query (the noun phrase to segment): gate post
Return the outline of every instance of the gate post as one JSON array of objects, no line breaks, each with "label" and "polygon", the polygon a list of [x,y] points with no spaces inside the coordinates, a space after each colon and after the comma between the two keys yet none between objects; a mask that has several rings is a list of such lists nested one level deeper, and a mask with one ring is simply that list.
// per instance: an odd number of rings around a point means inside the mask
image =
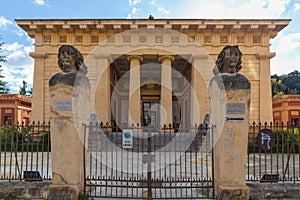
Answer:
[{"label": "gate post", "polygon": [[215,76],[210,82],[209,89],[211,100],[211,122],[216,125],[214,133],[214,174],[215,190],[217,195],[217,199],[249,199],[250,195],[250,191],[246,184],[246,167],[247,155],[249,120],[250,92],[250,82],[242,75],[237,73],[241,68],[241,58],[242,54],[237,46],[226,46],[221,52],[218,57],[214,71]]},{"label": "gate post", "polygon": [[50,111],[51,125],[50,129],[51,133],[51,149],[52,165],[53,179],[49,191],[49,200],[55,200],[60,199],[73,200],[78,199],[79,193],[83,191],[84,185],[84,148],[86,148],[84,141],[83,128],[82,123],[86,123],[88,121],[90,112],[89,107],[89,93],[90,87],[89,82],[82,70],[86,72],[86,68],[82,69],[84,67],[83,58],[80,52],[72,46],[64,45],[60,47],[58,55],[58,63],[63,72],[53,75],[49,81],[50,107]]}]

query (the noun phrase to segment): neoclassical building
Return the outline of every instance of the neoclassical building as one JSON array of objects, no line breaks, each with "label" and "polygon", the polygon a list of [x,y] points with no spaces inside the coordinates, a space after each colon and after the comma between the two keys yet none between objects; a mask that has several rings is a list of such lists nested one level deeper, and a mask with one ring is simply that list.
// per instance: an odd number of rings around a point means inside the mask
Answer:
[{"label": "neoclassical building", "polygon": [[34,58],[34,73],[32,115],[32,120],[48,120],[50,111],[48,85],[49,79],[60,70],[57,63],[58,48],[64,44],[74,45],[83,55],[88,71],[87,75],[91,85],[91,113],[97,114],[97,120],[121,125],[135,123],[143,124],[148,123],[158,126],[171,123],[192,125],[203,121],[206,114],[210,113],[210,99],[208,93],[208,83],[214,75],[213,70],[217,56],[225,45],[238,45],[243,54],[241,74],[245,75],[250,81],[252,88],[251,92],[250,121],[272,121],[272,106],[270,72],[270,59],[275,56],[275,52],[270,52],[270,40],[289,24],[290,20],[284,19],[265,19],[261,20],[241,19],[112,19],[61,19],[37,20],[17,19],[17,23],[30,37],[35,39],[35,50],[29,54]]}]

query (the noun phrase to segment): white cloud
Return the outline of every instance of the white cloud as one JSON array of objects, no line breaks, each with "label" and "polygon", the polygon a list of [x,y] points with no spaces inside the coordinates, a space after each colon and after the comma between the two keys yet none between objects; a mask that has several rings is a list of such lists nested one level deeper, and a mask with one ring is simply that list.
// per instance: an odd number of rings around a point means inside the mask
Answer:
[{"label": "white cloud", "polygon": [[300,62],[300,57],[298,56],[287,59],[276,55],[275,57],[271,59],[271,74],[276,74],[280,75],[283,74],[287,74],[295,70],[300,70],[299,64]]},{"label": "white cloud", "polygon": [[152,5],[156,5],[156,1],[155,0],[151,0],[150,3]]},{"label": "white cloud", "polygon": [[33,3],[40,6],[48,6],[48,4],[44,1],[46,0],[33,0]]},{"label": "white cloud", "polygon": [[136,7],[133,7],[132,12],[131,11],[132,15],[136,14],[138,10],[137,9]]},{"label": "white cloud", "polygon": [[3,47],[3,52],[6,57],[7,62],[1,63],[3,67],[3,75],[5,76],[4,81],[6,81],[11,91],[11,93],[18,93],[20,86],[22,86],[22,81],[24,80],[30,85],[32,85],[33,81],[33,72],[34,60],[29,56],[29,52],[32,52],[34,48],[32,44],[32,46],[25,46],[16,42],[15,42],[11,44],[4,44]]},{"label": "white cloud", "polygon": [[276,46],[277,52],[276,50],[277,55],[284,55],[289,53],[297,48],[299,48],[300,46],[300,33],[293,33],[285,35],[279,33],[276,39],[277,40],[277,44]]},{"label": "white cloud", "polygon": [[300,9],[300,4],[299,3],[295,3],[294,6],[294,11],[296,11]]},{"label": "white cloud", "polygon": [[0,16],[0,27],[4,27],[8,25],[12,25],[13,23],[13,22],[9,20],[2,16]]},{"label": "white cloud", "polygon": [[132,14],[128,14],[126,18],[127,19],[131,19],[132,18]]},{"label": "white cloud", "polygon": [[223,1],[225,0],[217,0],[213,1],[209,0],[201,0],[203,1],[195,0],[188,0],[188,2],[184,2],[185,9],[179,6],[177,11],[172,13],[176,13],[176,17],[193,18],[273,18],[278,17],[285,11],[286,7],[290,0],[247,0],[243,1],[231,0]]},{"label": "white cloud", "polygon": [[141,0],[129,0],[129,5],[133,6],[141,2]]},{"label": "white cloud", "polygon": [[169,14],[170,12],[170,11],[165,9],[161,7],[158,7],[158,11],[164,14]]}]

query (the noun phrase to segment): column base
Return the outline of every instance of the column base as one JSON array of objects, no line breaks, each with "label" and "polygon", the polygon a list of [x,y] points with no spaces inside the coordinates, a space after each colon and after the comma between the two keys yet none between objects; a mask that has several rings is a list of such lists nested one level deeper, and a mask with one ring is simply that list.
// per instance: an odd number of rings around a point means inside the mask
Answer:
[{"label": "column base", "polygon": [[48,199],[51,200],[56,200],[60,199],[69,200],[77,200],[79,196],[79,195],[83,188],[79,188],[81,187],[78,185],[51,185],[49,188],[49,195]]},{"label": "column base", "polygon": [[230,199],[239,200],[249,200],[250,196],[250,191],[249,187],[245,186],[236,187],[232,186],[217,186],[217,199],[220,200],[232,200]]}]

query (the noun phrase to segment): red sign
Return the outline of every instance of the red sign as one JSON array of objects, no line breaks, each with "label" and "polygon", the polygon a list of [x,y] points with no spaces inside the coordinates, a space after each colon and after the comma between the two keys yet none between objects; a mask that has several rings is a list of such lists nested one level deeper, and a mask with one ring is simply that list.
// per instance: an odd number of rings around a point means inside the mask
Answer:
[{"label": "red sign", "polygon": [[269,129],[264,129],[260,130],[260,131],[257,136],[257,140],[259,147],[265,151],[267,151],[271,149],[275,142],[275,138],[273,132]]}]

